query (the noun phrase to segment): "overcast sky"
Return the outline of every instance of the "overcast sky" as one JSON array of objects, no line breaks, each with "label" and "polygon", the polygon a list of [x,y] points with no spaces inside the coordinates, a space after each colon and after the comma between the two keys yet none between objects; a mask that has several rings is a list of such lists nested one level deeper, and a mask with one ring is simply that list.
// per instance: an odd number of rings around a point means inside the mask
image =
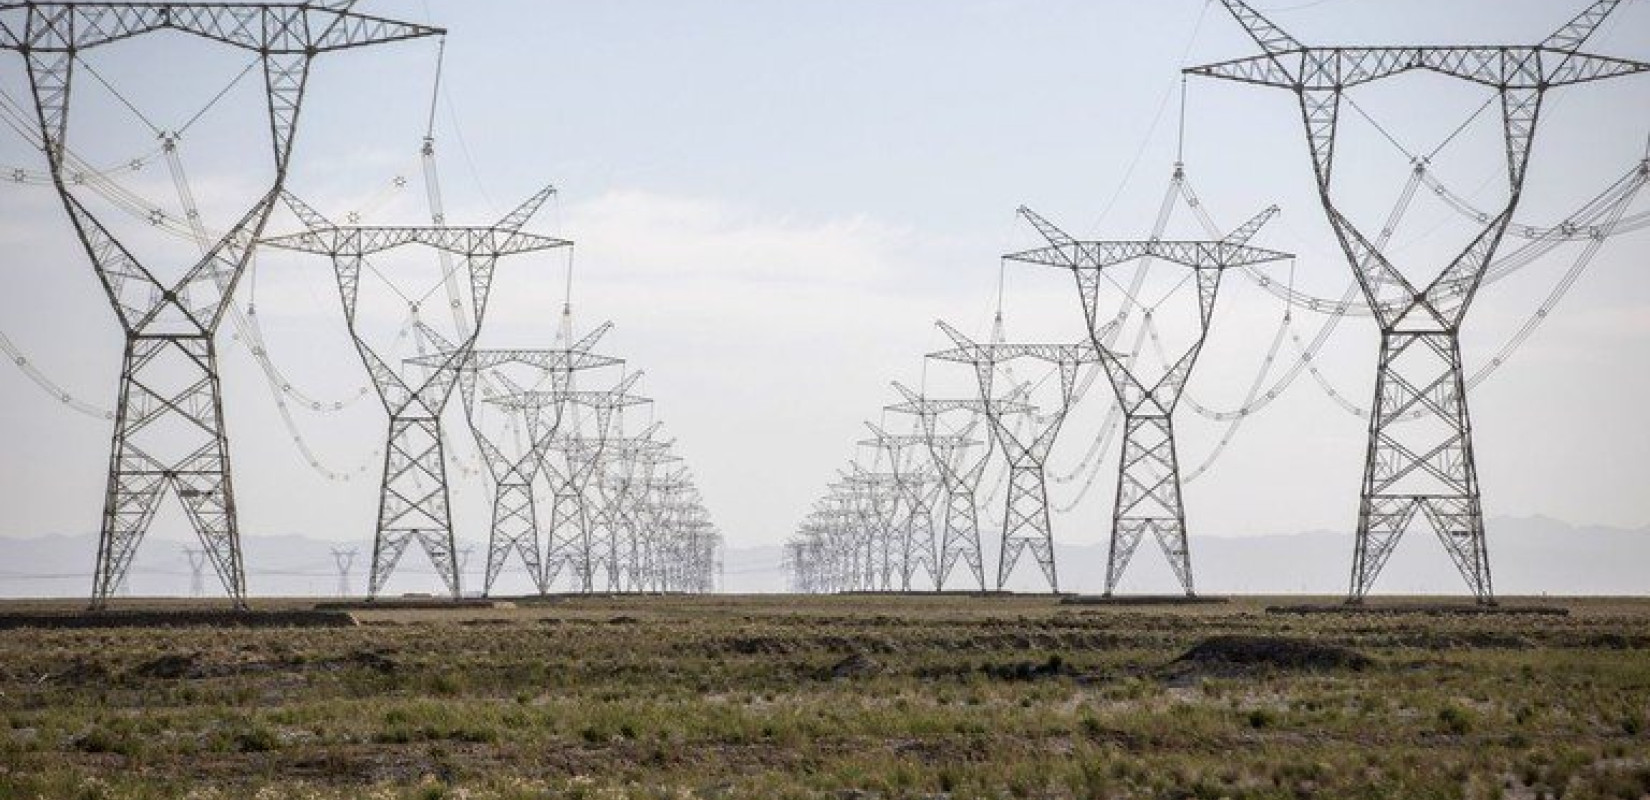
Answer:
[{"label": "overcast sky", "polygon": [[[1181,67],[1254,53],[1253,46],[1218,3],[1037,0],[552,3],[364,0],[357,9],[449,27],[434,135],[450,222],[489,223],[547,182],[560,194],[530,229],[577,241],[572,302],[578,329],[614,321],[605,348],[646,372],[642,390],[698,477],[709,509],[733,546],[776,544],[787,537],[893,395],[888,381],[923,382],[935,393],[971,391],[971,374],[920,358],[945,344],[932,323],[940,317],[983,339],[998,297],[999,255],[1039,243],[1013,212],[1022,202],[1082,237],[1143,238],[1149,232],[1176,157]],[[1650,429],[1641,410],[1650,385],[1649,231],[1613,238],[1538,333],[1471,396],[1486,512],[1635,527],[1650,523]],[[288,187],[337,220],[416,224],[427,216],[418,159],[438,49],[433,39],[320,58],[314,71]],[[1236,432],[1220,460],[1185,489],[1193,536],[1352,528],[1367,427],[1305,377]],[[1233,227],[1271,203],[1283,213],[1254,243],[1300,255],[1292,271],[1298,289],[1338,297],[1350,279],[1315,198],[1299,117],[1287,92],[1193,80],[1188,90],[1184,148],[1187,172],[1218,225]],[[384,412],[372,397],[334,413],[300,413],[296,420],[323,463],[354,478],[330,482],[308,467],[286,434],[256,363],[224,333],[222,369],[243,529],[370,543]],[[0,331],[78,398],[112,406],[122,345],[115,321],[50,187],[0,182]],[[0,536],[95,531],[107,467],[109,422],[71,412],[10,367],[0,371]],[[1639,162],[1650,130],[1650,75],[1555,92],[1545,112],[1520,223],[1553,224]],[[1583,7],[1581,0],[1275,0],[1259,6],[1307,44],[1537,43]],[[273,359],[303,392],[328,400],[355,396],[365,375],[345,332],[330,265],[313,257],[266,253],[236,300],[256,303]],[[1483,90],[1417,74],[1354,95],[1362,108],[1412,153],[1450,142],[1435,160],[1440,178],[1484,208],[1501,201],[1499,124]],[[92,67],[162,130],[178,128],[234,78],[248,60],[195,39],[163,34],[91,54]],[[254,198],[271,171],[254,73],[186,133],[180,149],[209,224],[226,225]],[[1281,320],[1283,305],[1243,277],[1230,275],[1190,394],[1211,409],[1240,406]],[[565,257],[547,253],[501,265],[482,341],[490,345],[547,346],[563,299]],[[1577,257],[1572,245],[1484,290],[1464,333],[1469,370],[1483,365],[1535,310]],[[1404,155],[1361,117],[1347,114],[1340,189],[1365,229],[1376,231],[1408,173]],[[117,165],[154,151],[154,135],[91,74],[80,74],[70,144],[95,164]],[[1001,275],[1009,337],[1075,340],[1082,333],[1070,278],[1012,265]],[[1467,240],[1457,212],[1424,196],[1393,240],[1405,271],[1430,274]],[[1367,316],[1340,325],[1320,359],[1325,379],[1358,406],[1368,406],[1377,338]],[[1096,486],[1055,522],[1062,542],[1105,539],[1117,453],[1053,489],[1056,506],[1070,506],[1090,476]],[[1650,59],[1650,2],[1627,2],[1589,45],[1605,55]],[[1111,396],[1096,382],[1067,426],[1050,471],[1071,474],[1096,436]],[[484,543],[487,499],[480,478],[454,475],[460,541]],[[1204,462],[1227,427],[1181,409],[1181,457],[1188,471]],[[118,178],[167,209],[178,206],[163,162]],[[39,170],[43,160],[9,129],[0,129],[0,166]],[[158,258],[183,247],[134,220],[126,229]],[[0,58],[0,87],[15,100],[26,96],[22,62]],[[461,463],[474,464],[474,450],[457,414],[449,416]],[[182,515],[168,509],[152,535],[184,540]],[[1185,340],[1189,318],[1163,313],[1165,338]],[[1182,211],[1168,233],[1197,238],[1202,230]],[[1293,324],[1308,339],[1323,319],[1303,312]]]}]

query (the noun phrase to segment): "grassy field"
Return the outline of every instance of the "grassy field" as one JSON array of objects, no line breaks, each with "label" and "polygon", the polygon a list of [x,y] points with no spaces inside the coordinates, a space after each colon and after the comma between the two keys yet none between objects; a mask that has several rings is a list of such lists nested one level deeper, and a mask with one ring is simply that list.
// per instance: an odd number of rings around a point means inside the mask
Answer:
[{"label": "grassy field", "polygon": [[[1048,597],[581,598],[513,609],[361,612],[359,627],[336,629],[9,630],[0,635],[0,798],[1002,798],[1640,798],[1650,796],[1650,600],[1559,600],[1570,616],[1274,615],[1261,598],[1197,607],[1064,607]],[[1242,651],[1269,664],[1181,658],[1188,650],[1233,634],[1335,646],[1315,655],[1262,639]]]}]

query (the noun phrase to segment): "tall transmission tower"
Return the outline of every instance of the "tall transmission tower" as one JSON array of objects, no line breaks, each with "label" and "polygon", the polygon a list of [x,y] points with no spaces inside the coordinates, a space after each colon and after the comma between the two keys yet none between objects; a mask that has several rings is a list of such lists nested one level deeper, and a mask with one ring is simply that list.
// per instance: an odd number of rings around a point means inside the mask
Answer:
[{"label": "tall transmission tower", "polygon": [[[266,246],[328,256],[334,265],[347,326],[390,418],[367,598],[377,598],[410,542],[418,541],[455,599],[462,594],[450,511],[441,416],[460,373],[459,367],[473,348],[489,300],[496,261],[501,257],[570,246],[569,241],[522,233],[521,228],[553,193],[547,186],[492,226],[428,226],[394,227],[335,226],[288,193],[285,200],[306,226],[307,232],[267,239]],[[369,258],[411,243],[459,256],[470,283],[470,315],[477,324],[459,344],[436,340],[437,350],[446,354],[441,364],[415,383],[368,342],[358,324],[357,308],[362,272]],[[416,299],[407,301],[414,320],[418,311]],[[420,324],[419,335],[431,336],[434,332]]]},{"label": "tall transmission tower", "polygon": [[[1008,486],[996,588],[1002,589],[1024,551],[1030,550],[1052,592],[1059,593],[1045,471],[1046,460],[1077,397],[1077,375],[1082,368],[1100,359],[1093,342],[1087,341],[1075,344],[975,343],[945,322],[937,323],[957,347],[929,355],[934,359],[970,365],[976,370],[980,399],[989,423],[1008,464]],[[1058,376],[1058,398],[1046,414],[1031,413],[1030,426],[1020,431],[1007,422],[1008,412],[996,406],[1004,397],[996,392],[999,371],[1004,365],[1021,360],[1038,360],[1053,366]]]},{"label": "tall transmission tower", "polygon": [[598,476],[603,446],[610,433],[617,410],[653,401],[628,392],[644,373],[631,372],[611,389],[552,391],[528,390],[492,398],[489,402],[508,408],[526,409],[531,413],[567,405],[591,411],[593,429],[586,434],[576,423],[571,430],[562,421],[572,409],[557,411],[556,432],[548,432],[551,422],[540,420],[530,429],[543,446],[537,447],[535,456],[540,462],[539,470],[550,480],[553,504],[542,583],[552,585],[563,569],[570,569],[580,592],[594,592],[594,574],[600,560],[595,539],[592,481]]},{"label": "tall transmission tower", "polygon": [[[52,182],[116,314],[126,339],[91,604],[100,609],[121,584],[165,491],[174,491],[221,581],[237,608],[245,605],[245,581],[222,405],[214,335],[285,182],[312,60],[320,54],[440,34],[443,30],[308,4],[28,2],[0,6],[0,48],[23,54]],[[275,174],[262,196],[192,266],[168,272],[143,263],[91,209],[66,171],[74,63],[95,48],[163,30],[179,31],[258,55],[262,66]]]},{"label": "tall transmission tower", "polygon": [[654,423],[637,434],[611,437],[604,447],[602,474],[593,482],[598,500],[598,527],[605,530],[605,541],[609,548],[609,590],[614,591],[642,591],[644,572],[651,560],[650,532],[643,527],[639,515],[651,479],[660,465],[681,460],[669,452],[673,443],[654,439],[663,423]]},{"label": "tall transmission tower", "polygon": [[695,486],[685,467],[670,474],[648,479],[637,512],[638,525],[650,532],[647,555],[647,571],[643,581],[643,589],[651,591],[695,591],[692,587],[704,584],[704,576],[698,573],[707,567],[691,533],[684,528],[687,523],[708,518],[699,500]]},{"label": "tall transmission tower", "polygon": [[645,456],[641,474],[632,482],[630,490],[632,497],[627,521],[632,549],[637,549],[626,566],[631,572],[630,587],[633,591],[648,592],[664,591],[669,547],[665,516],[667,503],[678,493],[693,489],[684,467],[669,473],[660,473],[660,467],[681,462],[681,457],[666,451]]},{"label": "tall transmission tower", "polygon": [[351,592],[349,576],[355,559],[359,552],[354,548],[343,549],[339,548],[332,548],[330,552],[333,558],[337,572],[337,584],[336,591],[338,597],[348,597]]},{"label": "tall transmission tower", "polygon": [[[963,435],[924,430],[911,434],[891,434],[868,422],[873,437],[861,443],[877,448],[888,454],[894,489],[906,508],[901,543],[901,578],[903,591],[912,591],[912,580],[919,569],[925,571],[933,582],[935,591],[942,590],[947,569],[941,562],[947,560],[953,568],[958,558],[968,560],[976,572],[980,572],[977,524],[972,518],[953,520],[951,481],[941,477],[942,470],[955,467],[955,454],[979,442]],[[943,525],[943,541],[935,539],[933,499],[945,499],[947,512]],[[968,510],[974,510],[972,492],[966,495]],[[939,466],[943,456],[947,467]],[[972,527],[972,541],[968,538]]]},{"label": "tall transmission tower", "polygon": [[840,492],[832,492],[818,502],[803,525],[804,547],[800,550],[797,565],[799,580],[810,588],[804,591],[827,592],[860,588],[868,582],[868,573],[864,566],[860,541],[861,531],[855,523],[855,516],[847,496]]},{"label": "tall transmission tower", "polygon": [[[915,416],[941,488],[945,508],[941,524],[937,588],[941,590],[960,560],[967,565],[981,592],[987,590],[978,520],[978,487],[995,448],[995,437],[989,435],[981,442],[968,438],[987,414],[986,404],[978,398],[943,399],[926,397],[895,381],[894,387],[903,398],[902,402],[887,406],[885,410]],[[966,411],[970,417],[955,435],[941,432],[942,417]],[[1029,406],[1000,399],[994,406],[996,413],[1009,414],[1030,410]],[[974,446],[984,443],[984,450],[973,456],[970,452]]]},{"label": "tall transmission tower", "polygon": [[663,424],[655,423],[636,435],[625,436],[622,414],[616,414],[608,435],[597,437],[581,437],[564,440],[562,444],[572,457],[593,464],[586,497],[590,508],[590,531],[581,560],[589,563],[592,575],[601,575],[605,580],[605,591],[619,591],[625,561],[627,505],[639,455],[657,448],[669,446],[651,439]]},{"label": "tall transmission tower", "polygon": [[896,536],[897,523],[896,518],[901,501],[898,476],[891,471],[872,471],[857,463],[851,463],[848,470],[832,488],[844,494],[851,522],[857,529],[856,533],[864,548],[863,564],[864,576],[858,588],[870,591],[892,592],[897,589],[896,576],[904,576],[903,540]]},{"label": "tall transmission tower", "polygon": [[[1077,241],[1026,207],[1019,211],[1048,242],[1048,246],[1007,255],[1006,260],[1069,269],[1074,275],[1094,346],[1124,414],[1124,440],[1119,468],[1105,586],[1107,597],[1115,590],[1140,541],[1148,534],[1154,535],[1187,596],[1195,592],[1173,422],[1174,413],[1208,336],[1224,270],[1252,266],[1294,258],[1289,254],[1247,246],[1247,242],[1278,211],[1274,205],[1223,238],[1212,241],[1165,241],[1157,238],[1135,241]],[[1120,316],[1101,306],[1101,288],[1111,271],[1142,263],[1143,259],[1154,259],[1192,269],[1197,289],[1197,336],[1159,377],[1145,377],[1140,364],[1130,365],[1130,353],[1121,353],[1109,345]],[[1145,324],[1151,324],[1153,308],[1146,308]],[[1120,302],[1131,305],[1135,299],[1125,295]]]},{"label": "tall transmission tower", "polygon": [[874,424],[867,423],[873,437],[859,443],[888,455],[888,486],[892,493],[890,511],[886,521],[891,539],[897,540],[897,560],[901,591],[909,593],[917,570],[922,569],[938,585],[938,556],[932,520],[932,509],[927,497],[932,479],[926,466],[919,466],[912,457],[913,448],[925,446],[919,436],[897,436],[883,431]]},{"label": "tall transmission tower", "polygon": [[208,562],[205,551],[196,548],[184,547],[183,551],[187,559],[191,573],[190,596],[195,597],[203,597],[206,591],[205,572]]},{"label": "tall transmission tower", "polygon": [[[1621,0],[1599,0],[1535,45],[1469,46],[1306,47],[1240,0],[1221,1],[1263,51],[1261,55],[1190,68],[1187,73],[1291,90],[1298,98],[1321,203],[1380,329],[1381,341],[1348,602],[1359,602],[1366,596],[1403,533],[1419,515],[1432,527],[1480,604],[1494,601],[1459,338],[1462,323],[1520,203],[1543,100],[1551,89],[1648,71],[1650,64],[1584,53],[1581,49]],[[1341,210],[1333,185],[1339,114],[1347,91],[1417,69],[1471,82],[1493,90],[1501,110],[1509,193],[1505,203],[1464,250],[1424,286],[1413,282]]]},{"label": "tall transmission tower", "polygon": [[[458,385],[466,416],[492,483],[493,499],[483,594],[488,596],[512,553],[519,557],[541,595],[547,593],[534,486],[541,463],[539,452],[560,428],[563,398],[576,371],[621,364],[622,360],[589,352],[612,325],[606,323],[564,349],[501,349],[473,350],[458,366]],[[517,433],[518,450],[512,452],[503,437],[487,432],[481,418],[491,399],[525,391],[505,373],[511,367],[524,367],[536,373],[534,385],[550,384],[548,421],[543,418],[542,409],[508,408],[508,427]],[[439,369],[446,353],[415,360],[421,365]]]}]

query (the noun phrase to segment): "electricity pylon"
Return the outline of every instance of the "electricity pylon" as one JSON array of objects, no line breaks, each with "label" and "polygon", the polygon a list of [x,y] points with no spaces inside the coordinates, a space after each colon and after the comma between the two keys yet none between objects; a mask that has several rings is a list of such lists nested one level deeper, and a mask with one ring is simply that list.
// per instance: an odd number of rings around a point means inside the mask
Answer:
[{"label": "electricity pylon", "polygon": [[196,548],[184,547],[183,551],[188,562],[191,574],[190,595],[194,597],[205,596],[205,578],[204,573],[208,560],[204,551]]},{"label": "electricity pylon", "polygon": [[[215,333],[287,177],[297,123],[312,60],[323,53],[445,33],[439,29],[304,4],[28,2],[0,6],[0,48],[24,55],[51,179],[121,325],[126,340],[91,603],[98,610],[120,585],[166,489],[173,489],[234,605],[245,607],[245,582],[215,348]],[[91,49],[163,30],[183,32],[258,55],[263,70],[275,175],[259,199],[191,266],[173,280],[142,263],[78,195],[79,184],[65,172],[74,62]]]},{"label": "electricity pylon", "polygon": [[[621,364],[622,360],[590,352],[600,338],[613,326],[606,323],[564,349],[475,349],[457,366],[459,392],[471,430],[492,483],[493,499],[483,594],[488,597],[512,552],[519,557],[541,595],[547,593],[534,488],[541,462],[538,452],[560,428],[563,404],[558,398],[569,389],[574,372]],[[485,431],[481,420],[486,400],[522,391],[502,370],[512,367],[525,367],[538,372],[538,386],[547,381],[551,388],[548,420],[539,416],[536,426],[526,424],[523,409],[508,409],[510,427],[519,432],[530,431],[517,452],[509,453],[506,441]],[[445,354],[413,360],[423,366],[439,368]]]},{"label": "electricity pylon", "polygon": [[961,436],[929,435],[925,433],[899,435],[888,433],[874,424],[867,422],[873,438],[861,441],[862,445],[875,448],[887,454],[893,490],[905,508],[900,535],[900,578],[902,591],[912,591],[913,580],[918,570],[925,571],[934,584],[934,591],[939,591],[943,582],[934,528],[931,496],[934,488],[939,488],[935,470],[926,457],[919,460],[916,454],[931,447],[950,450],[976,443]]},{"label": "electricity pylon", "polygon": [[640,521],[641,504],[655,471],[660,465],[681,460],[669,452],[673,442],[654,440],[663,423],[654,423],[636,435],[611,437],[604,445],[602,474],[593,482],[598,501],[598,529],[605,529],[605,539],[609,547],[609,589],[613,591],[642,591],[644,572],[652,562],[651,534]]},{"label": "electricity pylon", "polygon": [[[1262,55],[1191,68],[1187,73],[1291,90],[1298,98],[1321,203],[1380,329],[1381,341],[1348,602],[1363,600],[1399,540],[1419,513],[1433,528],[1479,603],[1494,601],[1459,339],[1462,323],[1520,203],[1543,99],[1550,89],[1644,72],[1650,64],[1583,53],[1581,48],[1621,0],[1598,0],[1543,41],[1533,45],[1463,46],[1307,47],[1239,0],[1221,1],[1263,51]],[[1501,210],[1488,219],[1477,237],[1428,284],[1416,285],[1340,210],[1332,179],[1342,97],[1351,89],[1418,69],[1486,86],[1500,100],[1509,194]]]},{"label": "electricity pylon", "polygon": [[334,560],[338,579],[336,590],[339,597],[348,597],[350,593],[349,575],[358,551],[353,548],[342,549],[333,547],[330,552]]},{"label": "electricity pylon", "polygon": [[[551,586],[564,568],[570,568],[578,583],[579,592],[594,592],[594,572],[597,559],[594,551],[591,482],[598,475],[603,442],[610,433],[615,414],[623,408],[653,401],[628,392],[643,375],[638,371],[625,376],[615,387],[605,390],[521,391],[492,398],[488,401],[502,407],[526,410],[532,421],[528,430],[541,444],[534,453],[551,485],[553,500],[542,584]],[[591,411],[593,429],[588,435],[580,429],[567,429],[561,420],[569,414],[566,410],[558,411],[557,432],[549,433],[552,422],[543,418],[542,409],[561,406],[567,404]]]},{"label": "electricity pylon", "polygon": [[595,575],[605,576],[607,592],[619,590],[626,511],[621,505],[628,501],[633,461],[640,452],[667,444],[650,441],[662,424],[657,422],[635,436],[624,436],[622,414],[615,414],[607,434],[590,437],[577,434],[562,438],[555,443],[578,468],[588,468],[590,475],[583,498],[588,510],[588,529],[580,544],[578,563],[592,575],[589,591],[595,591]]},{"label": "electricity pylon", "polygon": [[[1008,488],[996,587],[1001,590],[1024,551],[1030,550],[1054,594],[1059,591],[1044,467],[1047,457],[1077,397],[1077,374],[1083,367],[1100,359],[1091,340],[1074,344],[976,343],[942,321],[937,323],[957,347],[928,355],[931,358],[974,366],[978,383],[979,397],[992,430],[1008,464]],[[1039,360],[1053,366],[1058,375],[1058,403],[1045,414],[1032,413],[1029,427],[1021,433],[1008,423],[1005,411],[997,406],[1004,396],[996,394],[997,374],[1002,365],[1021,360]]]},{"label": "electricity pylon", "polygon": [[[939,550],[937,589],[942,589],[959,560],[967,564],[982,592],[987,590],[978,522],[978,486],[995,449],[995,437],[988,434],[982,442],[968,438],[986,414],[986,404],[978,398],[943,399],[926,397],[896,382],[892,385],[904,397],[902,402],[886,406],[886,410],[915,416],[943,494],[945,506]],[[942,417],[955,412],[968,412],[970,417],[957,434],[944,434],[940,429]],[[998,414],[1020,413],[1031,410],[1030,406],[1000,399],[994,406]],[[984,443],[983,452],[970,456],[973,446]]]},{"label": "electricity pylon", "polygon": [[[1293,255],[1247,246],[1247,242],[1278,210],[1270,207],[1222,239],[1211,241],[1077,241],[1026,207],[1019,211],[1048,242],[1048,246],[1006,255],[1006,260],[1069,269],[1074,275],[1093,343],[1125,416],[1125,431],[1114,506],[1105,588],[1106,596],[1113,594],[1140,541],[1150,532],[1156,539],[1187,596],[1195,596],[1195,591],[1172,417],[1208,336],[1224,270],[1292,259]],[[1107,344],[1119,318],[1111,309],[1101,310],[1100,290],[1108,271],[1140,263],[1147,258],[1189,268],[1196,279],[1198,334],[1184,352],[1155,380],[1143,377],[1138,364],[1131,368],[1129,353],[1120,353]]]},{"label": "electricity pylon", "polygon": [[831,588],[838,590],[854,590],[872,588],[873,577],[868,540],[869,531],[860,524],[855,502],[850,490],[840,483],[829,486],[829,493],[816,504],[812,516],[814,533],[827,540],[838,580]]},{"label": "electricity pylon", "polygon": [[814,586],[816,591],[838,591],[858,589],[868,584],[868,575],[862,555],[862,531],[855,523],[855,515],[847,494],[834,491],[817,502],[802,530],[810,544],[806,551],[809,557],[798,566],[807,571],[807,582]]},{"label": "electricity pylon", "polygon": [[718,552],[721,545],[721,536],[712,521],[692,480],[684,472],[681,487],[672,491],[661,501],[660,507],[665,546],[661,578],[664,591],[706,593],[715,591],[721,568]]},{"label": "electricity pylon", "polygon": [[636,513],[637,524],[649,532],[649,550],[647,571],[642,580],[644,590],[663,592],[683,588],[676,576],[691,574],[678,570],[689,565],[683,562],[675,522],[684,498],[694,497],[696,490],[685,467],[666,475],[656,475],[646,480]]},{"label": "electricity pylon", "polygon": [[[554,191],[547,186],[492,226],[421,226],[399,227],[334,226],[288,193],[286,202],[307,226],[307,232],[267,239],[265,246],[329,256],[334,264],[347,326],[390,419],[367,599],[377,598],[411,541],[419,543],[456,600],[462,593],[450,512],[441,417],[459,375],[458,367],[474,347],[488,303],[496,261],[501,257],[569,246],[572,242],[524,233],[520,230]],[[410,381],[367,341],[358,325],[357,308],[362,270],[370,257],[412,243],[459,256],[470,283],[470,310],[475,326],[459,344],[437,342],[444,357],[421,381]],[[421,336],[434,333],[421,325]],[[408,303],[416,316],[417,303]]]},{"label": "electricity pylon", "polygon": [[839,481],[831,485],[832,490],[842,495],[850,526],[855,527],[857,544],[864,550],[860,560],[862,577],[857,589],[887,592],[895,590],[895,576],[903,571],[899,551],[895,546],[895,518],[899,504],[898,477],[887,471],[880,472],[868,470],[858,463],[850,463],[848,471],[839,473]]}]

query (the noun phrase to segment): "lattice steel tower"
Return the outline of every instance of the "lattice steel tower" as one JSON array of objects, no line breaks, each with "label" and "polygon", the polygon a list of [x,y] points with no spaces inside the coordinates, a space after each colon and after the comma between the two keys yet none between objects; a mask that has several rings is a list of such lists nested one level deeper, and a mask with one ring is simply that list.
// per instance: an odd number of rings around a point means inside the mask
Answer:
[{"label": "lattice steel tower", "polygon": [[829,487],[842,498],[847,523],[852,528],[856,546],[863,548],[863,557],[856,555],[857,568],[856,590],[890,592],[896,589],[895,576],[903,571],[900,561],[901,553],[895,546],[895,517],[899,506],[898,479],[892,472],[879,472],[867,470],[856,462],[850,462],[848,471],[839,473],[839,481]]},{"label": "lattice steel tower", "polygon": [[[912,415],[916,419],[938,479],[945,506],[941,524],[936,589],[941,590],[959,561],[966,563],[981,591],[987,591],[978,521],[978,486],[994,451],[995,436],[987,435],[983,441],[984,449],[972,455],[969,451],[982,442],[970,439],[970,434],[986,414],[986,404],[978,398],[930,398],[895,382],[893,387],[902,395],[902,402],[887,406],[888,411]],[[941,431],[941,417],[953,412],[969,412],[970,420],[955,435]],[[1015,413],[1004,400],[994,404],[998,414]]]},{"label": "lattice steel tower", "polygon": [[[237,606],[245,605],[245,584],[214,340],[220,322],[285,181],[311,61],[322,53],[444,33],[438,29],[305,4],[121,3],[30,2],[0,5],[0,48],[24,55],[45,153],[54,185],[120,322],[126,341],[92,595],[92,608],[102,608],[120,585],[166,489],[174,490],[223,585]],[[142,263],[77,194],[87,189],[65,174],[74,62],[88,50],[162,30],[179,31],[260,55],[274,159],[274,176],[268,188],[198,261],[173,280]]]},{"label": "lattice steel tower", "polygon": [[[1293,258],[1288,254],[1247,246],[1247,241],[1278,211],[1272,206],[1222,239],[1210,241],[1077,241],[1027,208],[1019,211],[1048,242],[1048,246],[1007,255],[1006,260],[1070,269],[1075,277],[1092,340],[1125,417],[1124,441],[1120,460],[1105,587],[1107,597],[1114,592],[1140,541],[1149,533],[1155,537],[1187,596],[1195,595],[1194,584],[1172,417],[1207,338],[1224,270]],[[1162,375],[1151,381],[1129,363],[1130,356],[1107,345],[1120,318],[1101,308],[1100,291],[1106,272],[1144,259],[1154,259],[1191,269],[1195,277],[1198,306],[1198,335]]]},{"label": "lattice steel tower", "polygon": [[[1297,95],[1322,205],[1380,329],[1381,344],[1348,602],[1363,600],[1398,541],[1418,514],[1434,529],[1480,604],[1494,602],[1459,340],[1462,322],[1520,202],[1543,98],[1553,88],[1649,71],[1650,64],[1587,54],[1580,49],[1621,0],[1600,0],[1536,45],[1466,46],[1306,47],[1239,0],[1221,1],[1263,51],[1262,55],[1191,68],[1187,73],[1287,89]],[[1505,204],[1466,247],[1428,285],[1413,284],[1341,210],[1332,184],[1338,118],[1344,94],[1350,89],[1414,70],[1424,70],[1486,86],[1498,95],[1502,112],[1509,193]]]},{"label": "lattice steel tower", "polygon": [[[451,519],[441,417],[467,356],[473,349],[487,306],[496,262],[500,257],[569,246],[569,241],[522,233],[520,229],[554,192],[547,186],[493,226],[335,226],[288,194],[285,199],[309,231],[265,240],[266,246],[329,256],[334,264],[347,326],[390,419],[367,598],[378,596],[410,542],[419,542],[454,598],[460,596],[460,573]],[[368,343],[358,325],[357,308],[362,272],[369,258],[410,243],[457,255],[470,281],[470,313],[476,325],[459,344],[436,341],[445,357],[416,384]]]},{"label": "lattice steel tower", "polygon": [[[630,372],[611,389],[550,391],[530,390],[507,394],[488,401],[502,407],[523,409],[540,417],[530,428],[541,445],[534,450],[541,472],[547,476],[552,488],[551,516],[542,584],[551,586],[564,568],[571,570],[580,592],[593,593],[595,569],[601,559],[596,550],[592,482],[599,477],[603,448],[612,429],[614,417],[622,408],[653,402],[647,398],[628,393],[644,373]],[[588,434],[581,430],[562,427],[568,405],[592,411],[592,431]],[[557,420],[543,420],[542,409],[557,408]]]},{"label": "lattice steel tower", "polygon": [[[981,398],[988,421],[1008,463],[1007,496],[996,587],[1001,589],[1025,550],[1030,550],[1053,592],[1059,592],[1044,464],[1077,397],[1077,375],[1083,367],[1100,359],[1092,342],[1086,341],[1077,344],[975,343],[944,322],[937,323],[957,347],[929,355],[935,359],[974,366]],[[1039,360],[1053,366],[1058,376],[1058,404],[1045,414],[1032,413],[1026,431],[1017,431],[994,404],[1004,399],[995,390],[999,367],[1015,360]]]},{"label": "lattice steel tower", "polygon": [[[589,352],[611,326],[609,322],[564,349],[475,349],[459,366],[458,386],[466,417],[492,483],[493,498],[483,595],[491,595],[494,584],[513,552],[521,559],[540,594],[548,593],[534,489],[541,462],[538,453],[559,430],[564,402],[552,399],[548,423],[540,409],[531,415],[523,408],[506,409],[512,429],[527,436],[518,438],[519,451],[511,452],[504,438],[488,432],[482,425],[482,414],[491,399],[524,391],[503,372],[508,367],[526,367],[538,372],[539,385],[548,382],[554,399],[569,388],[575,371],[618,365],[622,360]],[[423,366],[439,368],[446,354],[413,360]]]},{"label": "lattice steel tower", "polygon": [[664,424],[655,422],[638,434],[612,437],[604,446],[605,469],[593,484],[601,504],[599,515],[609,531],[610,562],[609,589],[615,591],[643,591],[646,574],[653,564],[652,531],[646,529],[642,520],[642,506],[657,468],[662,465],[679,461],[679,457],[669,453],[673,442],[654,439]]},{"label": "lattice steel tower", "polygon": [[912,581],[919,569],[927,573],[937,592],[942,588],[943,576],[939,565],[940,555],[934,529],[933,500],[936,490],[944,492],[930,458],[918,458],[912,454],[919,451],[925,454],[930,446],[939,449],[952,449],[974,443],[963,437],[921,432],[910,434],[892,434],[867,421],[872,437],[859,443],[887,454],[896,498],[905,508],[900,539],[900,567],[901,591],[912,592]]}]

